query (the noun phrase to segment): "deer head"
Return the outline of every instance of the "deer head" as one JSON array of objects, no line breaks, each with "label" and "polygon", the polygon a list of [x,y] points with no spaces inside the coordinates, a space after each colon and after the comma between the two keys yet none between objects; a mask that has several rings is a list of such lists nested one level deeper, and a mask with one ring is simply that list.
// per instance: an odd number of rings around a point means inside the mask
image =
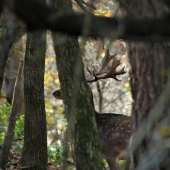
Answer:
[{"label": "deer head", "polygon": [[53,96],[57,99],[61,99],[62,101],[62,97],[60,89],[58,90],[57,90],[53,92]]},{"label": "deer head", "polygon": [[[118,160],[120,160],[125,159],[126,155],[126,147],[128,146],[131,134],[131,118],[128,116],[117,114],[106,114],[108,113],[100,114],[95,111],[96,121],[102,152],[102,153],[104,157],[108,163],[110,168],[110,170],[120,170]],[[92,71],[87,68],[87,69],[90,74],[90,76],[86,79],[88,83],[93,82],[103,79],[109,78],[113,78],[117,81],[121,81],[115,76],[125,74],[124,67],[119,71],[116,71],[116,69],[120,64],[120,60],[116,60],[116,53],[115,55],[111,55],[109,54],[109,50],[107,50],[106,56],[100,70],[96,73]],[[60,90],[57,90],[53,92],[53,96],[57,99],[62,99],[62,95]],[[93,97],[91,89],[90,88],[92,104],[94,105],[93,102]],[[113,60],[112,64],[110,67],[109,64],[110,60]]]},{"label": "deer head", "polygon": [[[88,66],[87,69],[90,75],[87,79],[86,77],[86,81],[89,83],[104,79],[111,78],[116,79],[114,80],[121,81],[115,76],[124,74],[126,73],[124,69],[126,67],[123,67],[120,71],[116,71],[116,69],[120,64],[120,60],[118,60],[117,61],[116,56],[118,54],[110,55],[109,50],[109,48],[106,53],[106,56],[100,70],[96,73],[95,74],[93,69],[93,71],[89,70]],[[53,96],[57,99],[61,99],[62,101],[62,97],[61,92],[60,90],[57,90],[53,92]],[[91,98],[93,98],[93,97],[90,86],[89,86],[91,94]],[[110,67],[109,63],[113,59],[112,64]],[[92,99],[91,99],[92,101],[94,100]],[[106,75],[103,75],[104,74]]]}]

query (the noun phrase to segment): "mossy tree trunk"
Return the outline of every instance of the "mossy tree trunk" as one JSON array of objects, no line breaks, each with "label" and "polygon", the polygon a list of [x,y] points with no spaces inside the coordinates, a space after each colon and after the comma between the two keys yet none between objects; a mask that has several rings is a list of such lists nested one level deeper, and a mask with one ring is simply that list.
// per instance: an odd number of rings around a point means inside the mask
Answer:
[{"label": "mossy tree trunk", "polygon": [[[160,104],[160,97],[164,89],[166,83],[170,74],[169,73],[170,60],[169,56],[170,52],[170,47],[169,43],[165,42],[156,43],[154,42],[129,42],[129,56],[131,67],[131,83],[133,100],[134,100],[132,107],[132,130],[134,135],[132,142],[132,148],[134,147],[134,143],[138,140],[138,136],[142,139],[139,143],[138,147],[133,151],[132,156],[132,169],[146,169],[163,170],[168,169],[166,162],[170,159],[169,154],[160,152],[158,149],[162,144],[163,139],[159,138],[162,136],[158,132],[165,126],[163,122],[170,114],[170,101],[167,96],[163,96],[163,98],[167,98],[167,100],[162,109],[162,113],[156,113],[155,111],[155,115],[161,114],[158,119],[154,121],[154,115],[152,119],[148,119],[151,115],[151,111],[155,106]],[[151,16],[156,18],[160,16],[164,12],[162,4],[157,1],[149,1],[145,0],[143,1],[139,0],[135,1],[133,0],[129,0],[125,2],[127,6],[128,11],[131,11],[134,16],[141,16],[139,17]],[[160,154],[166,154],[166,159],[163,160],[159,159]],[[152,121],[153,121],[153,126],[148,130],[142,130],[150,126]],[[143,127],[144,119],[146,124]],[[137,130],[141,129],[139,132]]]},{"label": "mossy tree trunk", "polygon": [[[84,67],[81,56],[81,52],[78,41],[78,38],[74,37],[69,37],[65,35],[57,34],[53,33],[53,39],[56,56],[57,66],[59,72],[59,76],[61,87],[61,89],[63,96],[65,108],[65,112],[67,119],[69,132],[67,137],[71,142],[72,149],[74,153],[74,159],[76,166],[76,170],[100,170],[104,169],[103,161],[102,161],[100,148],[98,134],[95,119],[94,109],[90,101],[89,93],[89,89],[86,82],[84,72]],[[52,2],[55,7],[60,10],[72,10],[72,5],[70,0],[53,0]]]},{"label": "mossy tree trunk", "polygon": [[29,166],[28,170],[29,169],[40,170],[47,170],[47,142],[46,119],[45,109],[44,94],[44,76],[45,64],[46,42],[46,32],[45,31],[41,32],[31,32],[27,34],[26,51],[25,57],[24,76],[24,85],[25,107],[25,113],[24,136],[24,146],[22,154],[22,159],[21,161],[22,165]]}]

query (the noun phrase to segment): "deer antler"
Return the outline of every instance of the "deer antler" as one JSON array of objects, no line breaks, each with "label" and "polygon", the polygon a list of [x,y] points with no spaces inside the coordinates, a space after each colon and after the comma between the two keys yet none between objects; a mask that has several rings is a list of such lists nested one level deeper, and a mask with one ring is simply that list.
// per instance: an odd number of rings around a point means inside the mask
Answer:
[{"label": "deer antler", "polygon": [[90,76],[87,78],[86,79],[87,82],[93,82],[99,80],[94,76],[95,74],[94,73],[94,69],[92,72],[87,66],[88,73],[89,71]]},{"label": "deer antler", "polygon": [[[99,72],[95,73],[94,74],[94,70],[92,71],[87,68],[88,72],[89,70],[90,76],[86,79],[88,83],[89,82],[93,82],[101,79],[112,78],[118,81],[121,81],[119,80],[118,80],[116,76],[119,75],[124,74],[126,73],[124,69],[126,67],[123,67],[120,71],[116,71],[116,69],[120,64],[120,60],[118,60],[117,61],[116,56],[118,54],[112,55],[109,54],[109,50],[107,50],[107,53],[105,59]],[[113,59],[112,66],[109,66],[108,64],[111,59]],[[106,75],[102,76],[101,75],[104,73],[106,73]],[[98,74],[99,76],[97,76]]]},{"label": "deer antler", "polygon": [[109,48],[106,53],[106,56],[103,63],[101,68],[99,72],[96,73],[96,75],[100,75],[104,73],[108,73],[111,68],[112,67],[107,64],[111,61],[110,60],[114,58],[117,54],[113,55],[110,55],[109,52]]}]

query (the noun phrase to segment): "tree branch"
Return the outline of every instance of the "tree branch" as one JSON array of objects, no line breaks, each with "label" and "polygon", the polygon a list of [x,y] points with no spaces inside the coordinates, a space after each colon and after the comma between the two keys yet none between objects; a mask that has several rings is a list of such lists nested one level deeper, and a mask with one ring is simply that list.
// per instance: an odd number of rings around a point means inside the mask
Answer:
[{"label": "tree branch", "polygon": [[[87,36],[95,38],[97,37],[106,38],[104,37],[111,38],[120,38],[130,40],[145,40],[162,41],[169,40],[170,36],[170,17],[169,15],[165,17],[155,19],[153,18],[115,18],[99,17],[92,15],[88,33]],[[85,20],[86,14],[77,14],[70,12],[66,14],[59,14],[57,10],[53,8],[49,7],[44,4],[40,3],[35,0],[14,0],[12,4],[10,0],[6,0],[5,5],[7,6],[27,23],[28,28],[32,30],[49,29],[53,31],[56,31],[76,36],[81,36]]]}]

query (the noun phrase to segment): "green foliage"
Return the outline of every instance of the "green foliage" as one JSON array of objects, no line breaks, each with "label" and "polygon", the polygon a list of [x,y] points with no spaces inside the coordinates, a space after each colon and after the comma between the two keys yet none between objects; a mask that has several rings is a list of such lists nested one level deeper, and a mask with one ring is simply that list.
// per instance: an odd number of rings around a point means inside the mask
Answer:
[{"label": "green foliage", "polygon": [[63,154],[63,145],[59,146],[55,146],[55,149],[53,149],[49,147],[48,148],[48,157],[49,161],[51,161],[57,164],[59,164],[61,162],[61,158]]},{"label": "green foliage", "polygon": [[[56,145],[54,148],[55,149],[53,149],[49,147],[48,148],[48,158],[49,160],[55,162],[53,163],[59,164],[61,162],[61,158],[63,154],[63,145],[61,142],[61,146]],[[67,128],[67,123],[66,119],[54,117],[54,119],[58,121],[61,120],[62,120],[64,127],[65,128]]]},{"label": "green foliage", "polygon": [[59,147],[60,146],[56,146],[56,148],[54,156],[54,163],[56,163],[56,164],[60,162],[61,160],[61,155],[60,157],[61,153],[63,156],[63,146]]},{"label": "green foliage", "polygon": [[[63,163],[62,159],[64,150],[63,149],[63,144],[62,142],[61,146],[56,145],[54,149],[53,149],[49,147],[48,148],[48,159],[50,162],[54,162],[55,164],[60,165],[61,165],[62,167]],[[66,169],[67,170],[75,170],[75,167],[70,164],[69,163]]]},{"label": "green foliage", "polygon": [[22,152],[24,139],[24,134],[23,136],[24,128],[24,121],[25,115],[20,115],[18,119],[16,121],[15,130],[14,139],[22,138],[20,139],[23,139],[19,141],[20,144],[18,149],[17,150],[18,152]]},{"label": "green foliage", "polygon": [[14,139],[17,139],[19,137],[23,137],[21,138],[25,137],[21,134],[24,132],[24,115],[19,116],[19,119],[16,120],[15,131]]},{"label": "green foliage", "polygon": [[[125,160],[121,160],[119,161],[120,169],[120,170],[124,170],[125,168],[126,161]],[[103,159],[106,170],[110,170],[110,169],[106,160],[104,159]]]},{"label": "green foliage", "polygon": [[0,118],[1,120],[5,118],[7,114],[8,115],[9,115],[11,107],[11,106],[8,102],[7,107],[0,107]]},{"label": "green foliage", "polygon": [[[9,104],[5,107],[0,107],[0,121],[3,122],[1,127],[0,125],[0,132],[1,130],[0,137],[0,145],[2,145],[4,140],[6,131],[7,131],[8,121],[10,115],[11,105]],[[24,135],[23,137],[22,132],[24,132],[24,115],[21,115],[20,117],[19,115],[16,121],[15,130],[14,139],[18,139],[19,138],[23,139]],[[20,140],[20,145],[18,151],[21,152],[23,147],[23,140]]]},{"label": "green foliage", "polygon": [[5,137],[5,133],[3,131],[0,135],[0,145],[2,145]]},{"label": "green foliage", "polygon": [[9,105],[8,103],[6,107],[0,107],[0,121],[3,122],[0,127],[0,145],[2,145],[5,137],[5,133],[7,128],[7,120],[9,116],[11,107],[10,103]]},{"label": "green foliage", "polygon": [[[63,143],[59,144],[56,144],[56,145],[52,147],[48,146],[48,161],[52,162],[58,165],[61,165],[62,167],[63,162],[63,160],[62,162],[64,150]],[[66,129],[67,127],[67,120],[63,118],[53,117],[56,121],[62,121],[62,129]],[[75,167],[71,165],[68,164],[67,168],[65,169],[67,170],[71,170],[75,169]]]},{"label": "green foliage", "polygon": [[126,161],[125,160],[121,160],[119,161],[120,169],[123,170],[125,169],[125,165]]}]

